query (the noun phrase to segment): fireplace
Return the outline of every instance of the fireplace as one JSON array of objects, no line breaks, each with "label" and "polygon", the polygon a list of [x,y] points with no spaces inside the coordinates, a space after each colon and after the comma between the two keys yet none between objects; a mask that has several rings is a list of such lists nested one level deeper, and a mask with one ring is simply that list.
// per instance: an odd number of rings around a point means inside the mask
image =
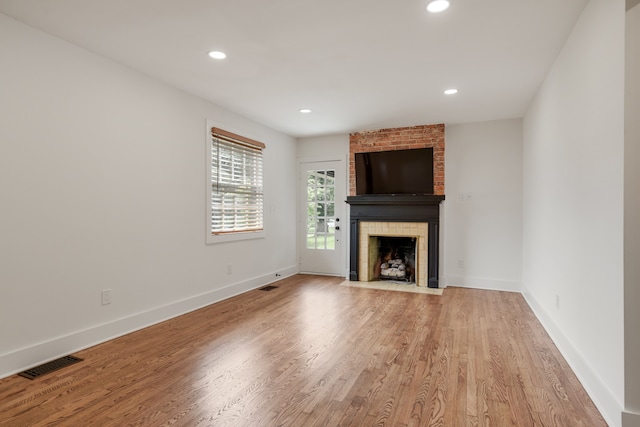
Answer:
[{"label": "fireplace", "polygon": [[[388,257],[387,267],[389,279],[395,274],[398,280],[405,281],[409,268],[409,278],[414,280],[406,282],[438,289],[438,266],[439,258],[438,241],[439,219],[439,204],[444,200],[444,196],[432,195],[367,195],[365,196],[349,196],[346,201],[351,205],[350,226],[350,281],[365,281],[378,280],[382,274],[383,258]],[[407,239],[415,241],[414,253],[407,255],[406,250],[400,255],[399,250],[394,254],[381,254],[380,238]],[[398,277],[398,273],[401,269],[397,260],[403,261],[413,257],[413,265],[407,265],[408,261],[404,264],[405,277]],[[390,250],[385,247],[382,252]],[[376,246],[370,251],[372,245]]]},{"label": "fireplace", "polygon": [[[370,255],[369,248],[372,237],[406,237],[416,239],[415,270],[415,285],[438,288],[439,245],[438,241],[440,204],[445,198],[444,171],[445,137],[445,124],[435,124],[357,132],[350,134],[349,143],[350,156],[349,171],[350,196],[346,199],[350,206],[350,281],[368,281],[376,278],[378,254]],[[430,171],[434,177],[422,177],[430,183],[425,190],[424,185],[417,189],[412,181],[407,186],[394,184],[407,183],[407,179],[399,179],[406,174],[402,164],[390,174],[381,172],[384,168],[376,168],[372,159],[364,161],[365,173],[357,173],[356,158],[359,152],[374,156],[376,152],[402,151],[411,154],[411,150],[432,150],[432,167],[425,167],[423,171]],[[366,182],[368,176],[393,182],[384,183],[382,190],[375,182]],[[365,185],[358,190],[358,176],[365,177]],[[370,233],[371,226],[375,231]]]}]

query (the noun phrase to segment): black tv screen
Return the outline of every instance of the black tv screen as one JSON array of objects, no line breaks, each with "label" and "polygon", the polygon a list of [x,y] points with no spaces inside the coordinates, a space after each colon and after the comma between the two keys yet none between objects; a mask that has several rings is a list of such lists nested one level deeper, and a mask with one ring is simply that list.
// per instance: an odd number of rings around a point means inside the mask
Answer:
[{"label": "black tv screen", "polygon": [[355,153],[356,189],[356,195],[393,194],[433,194],[434,190],[433,169],[433,148],[416,149],[359,153]]}]

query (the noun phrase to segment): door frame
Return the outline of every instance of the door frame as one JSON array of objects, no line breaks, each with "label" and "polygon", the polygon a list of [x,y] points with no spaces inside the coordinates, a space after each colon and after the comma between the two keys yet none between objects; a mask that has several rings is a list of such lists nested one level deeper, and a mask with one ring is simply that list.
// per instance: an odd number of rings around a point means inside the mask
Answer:
[{"label": "door frame", "polygon": [[[306,183],[301,182],[301,175],[304,164],[313,163],[336,162],[340,162],[342,165],[344,180],[343,186],[345,199],[341,201],[342,205],[341,232],[342,243],[340,248],[339,259],[341,259],[340,273],[340,277],[349,278],[349,268],[348,249],[350,244],[349,227],[350,207],[346,202],[346,198],[349,194],[349,168],[348,157],[333,156],[331,157],[310,157],[298,158],[298,169],[297,174],[298,178],[297,193],[297,219],[296,223],[297,245],[298,270],[300,271],[302,245],[306,242],[305,237],[302,232],[302,223],[307,221],[306,212],[302,210],[302,199],[303,189],[306,194]],[[314,273],[304,273],[307,274],[316,274]]]}]

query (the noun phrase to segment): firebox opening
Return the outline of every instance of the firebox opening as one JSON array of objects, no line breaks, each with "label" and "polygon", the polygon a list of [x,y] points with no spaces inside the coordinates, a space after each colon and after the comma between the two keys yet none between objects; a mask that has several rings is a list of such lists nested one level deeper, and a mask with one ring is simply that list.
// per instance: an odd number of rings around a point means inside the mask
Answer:
[{"label": "firebox opening", "polygon": [[370,236],[369,249],[369,265],[371,269],[369,276],[372,280],[384,280],[412,284],[416,284],[416,248],[417,238],[413,237]]}]

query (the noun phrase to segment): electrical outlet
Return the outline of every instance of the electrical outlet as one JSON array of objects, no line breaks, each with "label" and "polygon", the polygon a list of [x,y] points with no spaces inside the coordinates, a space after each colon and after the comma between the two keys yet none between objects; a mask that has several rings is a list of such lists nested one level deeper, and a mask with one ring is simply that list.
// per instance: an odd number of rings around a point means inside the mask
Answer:
[{"label": "electrical outlet", "polygon": [[560,298],[558,294],[556,294],[555,297],[556,309],[560,310]]},{"label": "electrical outlet", "polygon": [[276,278],[277,277],[281,277],[281,274],[279,273],[275,273]]},{"label": "electrical outlet", "polygon": [[107,305],[111,304],[111,297],[112,297],[111,293],[111,289],[104,289],[106,290],[102,290],[101,295],[102,305]]},{"label": "electrical outlet", "polygon": [[233,265],[229,263],[228,265],[227,263],[227,274],[230,275],[231,275],[233,270],[232,266]]},{"label": "electrical outlet", "polygon": [[457,268],[460,270],[464,270],[464,261],[460,259],[457,262]]}]

